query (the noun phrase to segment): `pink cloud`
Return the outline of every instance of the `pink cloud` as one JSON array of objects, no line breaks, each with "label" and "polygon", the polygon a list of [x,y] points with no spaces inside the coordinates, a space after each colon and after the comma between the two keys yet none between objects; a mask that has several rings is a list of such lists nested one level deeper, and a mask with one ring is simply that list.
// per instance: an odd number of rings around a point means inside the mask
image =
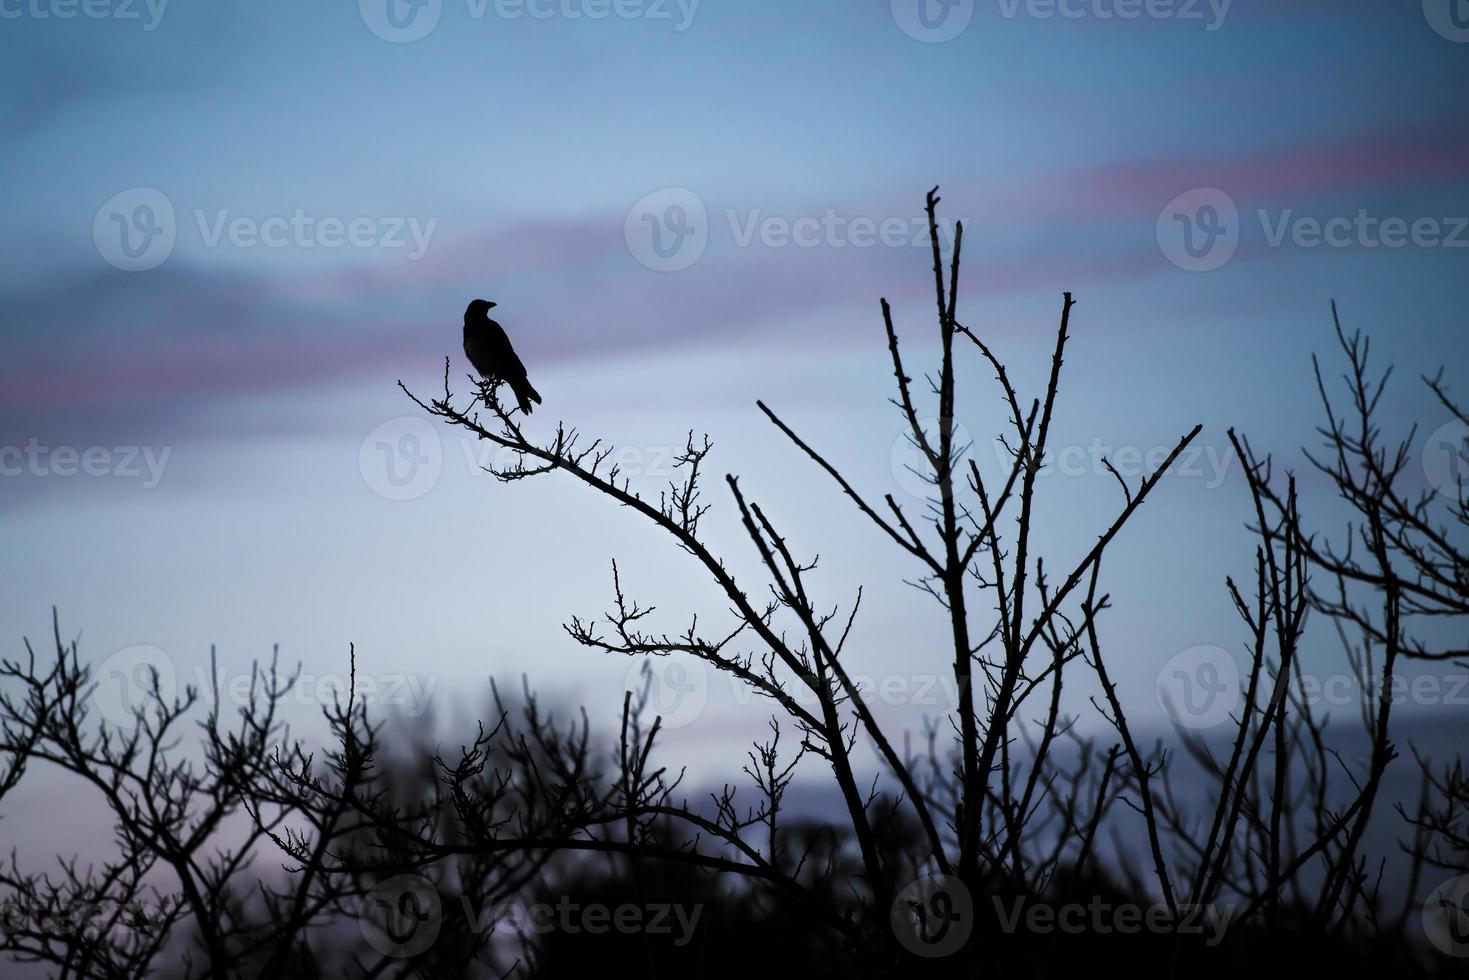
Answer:
[{"label": "pink cloud", "polygon": [[[457,240],[436,241],[424,259],[259,284],[225,276],[179,275],[152,292],[136,281],[100,278],[87,309],[126,308],[132,325],[93,324],[96,343],[72,344],[73,328],[61,322],[35,324],[30,349],[0,372],[0,405],[38,418],[97,406],[160,405],[187,399],[306,387],[328,381],[431,369],[445,353],[457,354],[459,305],[472,295],[493,295],[505,301],[506,319],[528,359],[540,364],[656,349],[738,344],[760,326],[784,319],[810,321],[819,311],[874,307],[880,293],[897,300],[926,296],[931,283],[924,248],[735,248],[723,226],[703,259],[684,272],[660,275],[638,266],[622,242],[622,214],[604,213],[577,219],[496,224]],[[974,218],[966,266],[971,302],[975,297],[1135,278],[1168,271],[1152,240],[1151,225],[1164,202],[1183,189],[1221,186],[1245,207],[1291,196],[1458,183],[1469,169],[1469,135],[1447,121],[1440,125],[1386,130],[1218,159],[1153,159],[1041,174],[980,194],[949,194],[944,213]],[[921,197],[853,202],[845,211],[853,215],[921,214]],[[710,201],[711,220],[718,225],[723,213]]]}]

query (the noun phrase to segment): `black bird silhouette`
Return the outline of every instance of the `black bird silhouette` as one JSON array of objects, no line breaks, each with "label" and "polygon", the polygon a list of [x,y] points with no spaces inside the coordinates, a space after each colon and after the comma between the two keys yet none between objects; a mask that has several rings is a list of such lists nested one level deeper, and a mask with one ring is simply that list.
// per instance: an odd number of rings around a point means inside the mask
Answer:
[{"label": "black bird silhouette", "polygon": [[504,329],[488,315],[489,310],[498,304],[481,299],[474,299],[464,313],[463,344],[465,355],[480,375],[486,378],[505,382],[514,394],[522,412],[528,415],[532,410],[532,403],[541,404],[542,398],[529,381],[525,367],[515,352]]}]

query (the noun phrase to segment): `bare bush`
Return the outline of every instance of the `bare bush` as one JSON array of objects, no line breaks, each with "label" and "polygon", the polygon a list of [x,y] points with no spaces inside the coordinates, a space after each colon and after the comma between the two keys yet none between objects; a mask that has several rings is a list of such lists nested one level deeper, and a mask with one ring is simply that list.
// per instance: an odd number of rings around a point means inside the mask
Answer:
[{"label": "bare bush", "polygon": [[[893,573],[932,599],[958,704],[920,734],[886,731],[843,655],[862,628],[861,596],[821,596],[813,550],[784,531],[779,511],[728,474],[722,480],[757,572],[748,579],[705,533],[711,442],[689,431],[671,483],[655,498],[635,488],[610,445],[561,424],[542,437],[500,399],[500,382],[473,378],[466,402],[452,391],[447,359],[441,396],[412,399],[429,414],[502,450],[490,471],[505,484],[564,475],[676,542],[729,613],[717,623],[687,612],[671,621],[631,592],[614,560],[610,611],[564,624],[572,641],[601,655],[695,659],[747,688],[771,715],[737,776],[697,796],[680,766],[662,762],[662,722],[650,709],[648,686],[624,694],[613,738],[599,741],[585,712],[568,719],[543,711],[528,687],[517,705],[501,698],[456,751],[384,759],[381,726],[352,693],[325,710],[332,748],[320,755],[282,729],[276,710],[292,681],[267,667],[233,722],[197,690],[170,700],[153,684],[130,729],[88,724],[85,694],[93,678],[57,633],[55,667],[7,662],[3,674],[24,693],[0,699],[7,790],[33,761],[57,765],[99,793],[116,823],[119,857],[98,870],[64,862],[59,880],[14,865],[0,880],[23,906],[134,905],[145,892],[165,909],[151,929],[90,938],[39,928],[6,931],[8,951],[83,977],[143,976],[168,961],[184,975],[563,975],[615,955],[651,974],[801,969],[814,975],[1046,976],[1122,953],[1141,973],[1216,976],[1268,961],[1278,969],[1367,967],[1425,976],[1444,966],[1426,955],[1411,914],[1422,870],[1469,871],[1469,794],[1461,762],[1421,757],[1422,793],[1416,810],[1399,809],[1411,882],[1401,905],[1381,889],[1384,855],[1368,853],[1367,826],[1384,815],[1384,775],[1400,754],[1390,734],[1393,685],[1404,661],[1453,662],[1467,655],[1438,628],[1469,612],[1465,496],[1411,490],[1413,433],[1388,449],[1375,420],[1386,381],[1371,378],[1366,342],[1339,329],[1351,410],[1340,415],[1317,366],[1326,450],[1306,455],[1356,515],[1340,541],[1313,529],[1295,481],[1231,430],[1252,502],[1253,581],[1224,583],[1242,623],[1248,665],[1224,740],[1185,733],[1176,744],[1145,743],[1129,720],[1105,644],[1105,554],[1201,430],[1185,431],[1155,470],[1131,482],[1104,458],[1118,489],[1114,514],[1064,566],[1039,553],[1037,479],[1051,450],[1075,305],[1065,293],[1044,390],[1022,398],[997,352],[958,316],[963,225],[943,254],[934,191],[927,195],[938,357],[921,387],[908,372],[890,304],[880,306],[898,413],[930,493],[920,509],[866,493],[764,401],[759,410],[894,551]],[[720,924],[662,943],[646,927],[605,940],[500,929],[499,909],[571,894],[718,908]],[[1348,668],[1370,694],[1359,717],[1366,753],[1349,751],[1306,692],[1302,640],[1312,616],[1337,628]],[[984,364],[1005,409],[1004,457],[991,469],[971,457],[955,419],[961,357]],[[1064,693],[1077,677],[1100,692],[1090,702],[1111,736],[1082,738]],[[837,807],[828,821],[793,814],[789,796],[799,780],[833,786]],[[1076,909],[1137,911],[1147,928],[1056,928]],[[248,870],[263,851],[287,862],[278,876]],[[1464,420],[1440,376],[1425,380],[1445,408]],[[204,715],[191,744],[180,728],[196,704]],[[870,747],[883,771],[863,772],[857,747]],[[1183,771],[1203,773],[1204,791],[1181,786]],[[428,914],[443,901],[458,902],[465,914]],[[1049,909],[1048,929],[1027,910]]]}]

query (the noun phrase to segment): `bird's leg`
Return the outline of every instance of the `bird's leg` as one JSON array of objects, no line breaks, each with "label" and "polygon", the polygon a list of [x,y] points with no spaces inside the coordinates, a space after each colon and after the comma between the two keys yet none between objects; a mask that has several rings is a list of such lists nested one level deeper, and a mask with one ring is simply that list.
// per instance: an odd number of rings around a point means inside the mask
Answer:
[{"label": "bird's leg", "polygon": [[482,377],[476,378],[471,374],[470,378],[477,392],[476,399],[482,403],[486,409],[494,411],[496,400],[495,390],[499,382],[495,379]]}]

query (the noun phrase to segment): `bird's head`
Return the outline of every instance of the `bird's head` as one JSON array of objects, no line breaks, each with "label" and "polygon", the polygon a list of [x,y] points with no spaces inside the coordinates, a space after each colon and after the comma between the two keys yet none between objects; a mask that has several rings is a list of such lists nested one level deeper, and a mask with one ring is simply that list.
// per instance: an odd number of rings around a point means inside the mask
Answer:
[{"label": "bird's head", "polygon": [[487,317],[489,310],[495,307],[496,303],[482,299],[474,299],[468,306],[465,313],[465,321],[480,319]]}]

